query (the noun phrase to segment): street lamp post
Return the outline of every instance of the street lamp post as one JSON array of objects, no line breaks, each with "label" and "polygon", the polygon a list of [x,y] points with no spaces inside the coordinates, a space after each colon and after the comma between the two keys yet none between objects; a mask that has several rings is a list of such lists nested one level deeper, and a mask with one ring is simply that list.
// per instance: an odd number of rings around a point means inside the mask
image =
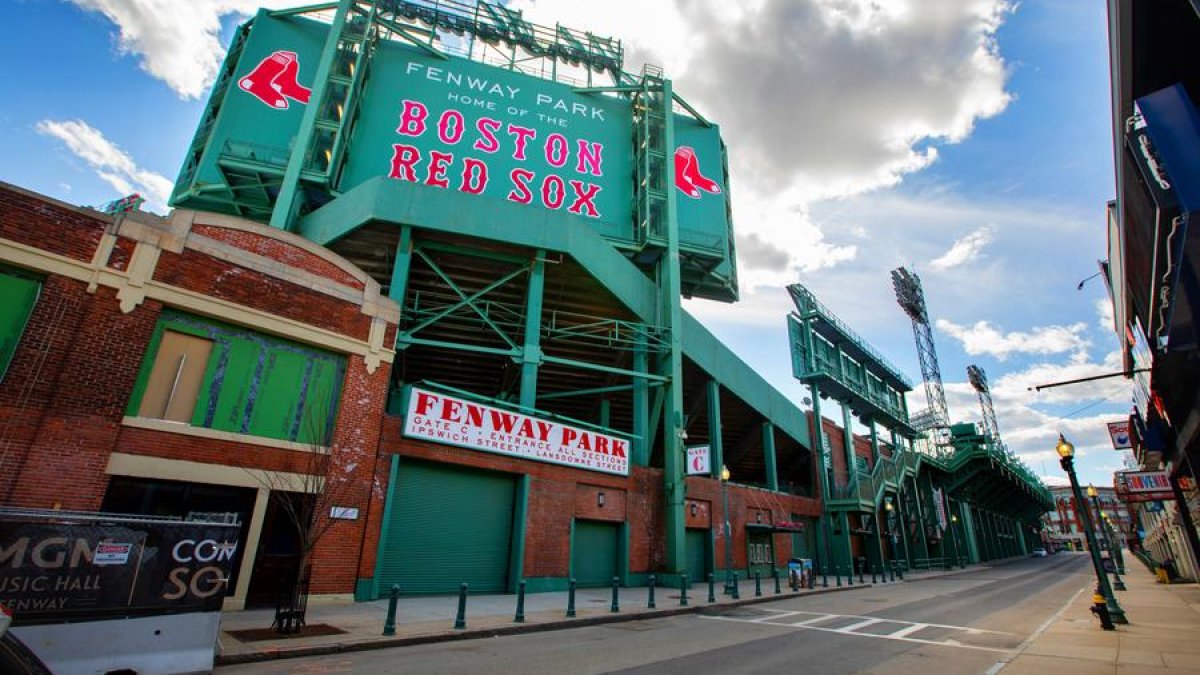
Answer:
[{"label": "street lamp post", "polygon": [[732,567],[732,538],[727,485],[732,473],[723,464],[721,472],[721,482],[724,513],[725,547],[725,578],[724,593],[731,596],[734,592],[735,584]]},{"label": "street lamp post", "polygon": [[958,521],[957,515],[952,513],[950,518],[952,539],[955,555],[955,560],[959,565],[961,569],[965,569],[965,564],[958,548],[957,543],[958,529],[957,525]]},{"label": "street lamp post", "polygon": [[1120,560],[1120,545],[1116,537],[1109,521],[1108,515],[1105,511],[1100,511],[1100,522],[1107,540],[1110,553],[1110,558],[1114,564],[1114,569],[1112,585],[1114,590],[1119,591],[1123,591],[1127,589],[1121,577],[1122,569],[1122,564]]},{"label": "street lamp post", "polygon": [[1125,570],[1123,558],[1122,545],[1120,534],[1122,531],[1119,525],[1114,523],[1108,512],[1102,512],[1102,516],[1109,533],[1110,539],[1113,543],[1111,547],[1116,557],[1116,561],[1117,569],[1119,574],[1125,574]]},{"label": "street lamp post", "polygon": [[1056,446],[1056,451],[1059,455],[1062,468],[1067,473],[1076,504],[1083,506],[1079,511],[1083,518],[1084,530],[1098,583],[1099,590],[1106,603],[1113,622],[1120,624],[1129,624],[1124,612],[1117,602],[1102,564],[1088,507],[1079,485],[1073,464],[1074,446],[1061,435]]}]

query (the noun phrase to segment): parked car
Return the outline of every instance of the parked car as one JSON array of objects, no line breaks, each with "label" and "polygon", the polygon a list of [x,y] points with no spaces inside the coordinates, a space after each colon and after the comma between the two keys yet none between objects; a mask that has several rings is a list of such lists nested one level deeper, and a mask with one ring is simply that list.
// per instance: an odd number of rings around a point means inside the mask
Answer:
[{"label": "parked car", "polygon": [[1032,557],[1040,558],[1043,557],[1047,557],[1048,554],[1045,548],[1039,547],[1032,550]]},{"label": "parked car", "polygon": [[24,643],[8,630],[12,620],[9,610],[0,604],[0,672],[16,675],[52,675],[51,671],[40,660]]}]

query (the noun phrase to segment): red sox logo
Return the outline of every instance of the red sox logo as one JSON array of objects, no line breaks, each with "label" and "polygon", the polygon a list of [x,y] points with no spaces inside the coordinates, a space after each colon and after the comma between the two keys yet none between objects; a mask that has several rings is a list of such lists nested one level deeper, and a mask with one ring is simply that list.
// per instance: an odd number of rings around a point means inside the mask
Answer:
[{"label": "red sox logo", "polygon": [[261,61],[250,73],[239,79],[238,84],[239,88],[257,98],[266,105],[274,109],[283,110],[289,107],[288,98],[307,105],[312,91],[297,82],[298,58],[295,52],[281,50],[273,53]]},{"label": "red sox logo", "polygon": [[677,188],[692,199],[700,199],[702,190],[713,194],[718,194],[722,191],[717,183],[701,174],[698,165],[698,161],[693,148],[686,146],[679,146],[674,154],[675,182]]}]

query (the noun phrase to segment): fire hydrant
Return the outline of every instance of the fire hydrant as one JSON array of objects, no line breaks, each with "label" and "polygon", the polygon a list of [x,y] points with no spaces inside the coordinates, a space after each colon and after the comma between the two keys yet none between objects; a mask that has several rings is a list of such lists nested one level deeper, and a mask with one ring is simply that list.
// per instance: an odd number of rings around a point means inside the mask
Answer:
[{"label": "fire hydrant", "polygon": [[1099,618],[1103,630],[1115,630],[1115,626],[1112,622],[1105,599],[1099,592],[1093,594],[1093,605],[1089,610]]}]

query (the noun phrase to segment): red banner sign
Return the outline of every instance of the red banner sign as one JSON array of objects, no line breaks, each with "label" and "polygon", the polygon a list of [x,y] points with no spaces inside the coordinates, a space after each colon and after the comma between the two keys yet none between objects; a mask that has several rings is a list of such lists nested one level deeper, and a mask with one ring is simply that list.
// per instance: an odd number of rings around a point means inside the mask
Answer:
[{"label": "red banner sign", "polygon": [[410,394],[403,435],[461,447],[612,474],[629,475],[629,443],[627,439],[506,410],[439,393],[413,388]]}]

